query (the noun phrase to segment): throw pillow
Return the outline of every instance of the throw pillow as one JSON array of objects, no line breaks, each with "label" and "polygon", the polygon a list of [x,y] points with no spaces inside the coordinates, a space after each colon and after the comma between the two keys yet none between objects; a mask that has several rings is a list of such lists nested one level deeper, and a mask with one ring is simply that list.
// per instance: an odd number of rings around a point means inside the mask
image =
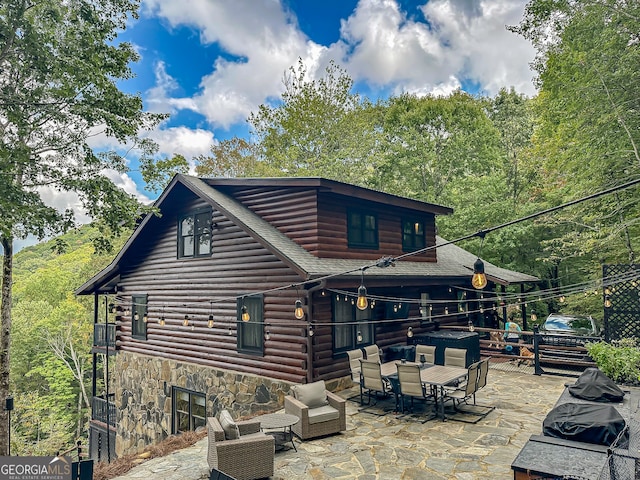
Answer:
[{"label": "throw pillow", "polygon": [[225,439],[228,440],[238,439],[240,436],[238,427],[231,415],[227,410],[220,411],[219,421],[225,433]]},{"label": "throw pillow", "polygon": [[294,387],[294,397],[301,402],[311,408],[315,408],[329,404],[328,403],[325,384],[324,380],[320,380],[315,382],[303,385],[297,385]]}]

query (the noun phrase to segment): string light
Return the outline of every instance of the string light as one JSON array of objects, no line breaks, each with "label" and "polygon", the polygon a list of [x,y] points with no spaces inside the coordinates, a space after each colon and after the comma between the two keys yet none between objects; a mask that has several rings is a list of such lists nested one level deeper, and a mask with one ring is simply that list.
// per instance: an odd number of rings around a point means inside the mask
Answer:
[{"label": "string light", "polygon": [[210,301],[210,313],[208,319],[208,328],[213,328],[214,324],[213,307],[213,301]]},{"label": "string light", "polygon": [[295,303],[295,307],[294,314],[295,318],[300,320],[300,319],[304,318],[304,314],[305,315],[301,300],[297,299]]},{"label": "string light", "polygon": [[250,317],[251,318],[247,308],[246,305],[242,305],[241,312],[241,318],[243,322],[246,322],[250,321]]},{"label": "string light", "polygon": [[309,337],[313,337],[314,335],[314,329],[313,325],[309,325],[308,334]]},{"label": "string light", "polygon": [[364,269],[361,272],[361,284],[358,290],[358,295],[356,305],[357,308],[362,311],[368,308],[367,291],[364,285]]},{"label": "string light", "polygon": [[363,337],[361,331],[358,330],[357,333],[357,342],[360,343],[363,341]]},{"label": "string light", "polygon": [[189,325],[189,315],[187,314],[184,315],[183,326],[186,327]]},{"label": "string light", "polygon": [[271,337],[270,336],[270,332],[268,329],[265,333],[265,340],[268,341],[269,341]]},{"label": "string light", "polygon": [[408,338],[412,338],[414,334],[413,331],[412,327],[410,325],[407,330],[407,336]]}]

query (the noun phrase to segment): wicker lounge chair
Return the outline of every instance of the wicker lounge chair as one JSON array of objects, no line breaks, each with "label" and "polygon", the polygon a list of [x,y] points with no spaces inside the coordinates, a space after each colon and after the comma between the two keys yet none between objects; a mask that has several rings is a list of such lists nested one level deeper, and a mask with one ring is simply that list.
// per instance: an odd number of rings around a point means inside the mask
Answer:
[{"label": "wicker lounge chair", "polygon": [[218,419],[210,416],[207,420],[208,440],[208,453],[207,458],[210,469],[215,469],[228,475],[238,480],[250,480],[268,477],[274,475],[275,440],[273,436],[260,432],[260,422],[251,420],[236,422],[239,437],[234,439],[226,439],[225,430]]},{"label": "wicker lounge chair", "polygon": [[291,427],[294,434],[303,440],[333,434],[346,430],[346,418],[345,399],[326,390],[323,380],[307,384],[294,386],[292,390],[295,397],[290,395],[285,396],[284,402],[285,412],[299,417],[300,421]]}]

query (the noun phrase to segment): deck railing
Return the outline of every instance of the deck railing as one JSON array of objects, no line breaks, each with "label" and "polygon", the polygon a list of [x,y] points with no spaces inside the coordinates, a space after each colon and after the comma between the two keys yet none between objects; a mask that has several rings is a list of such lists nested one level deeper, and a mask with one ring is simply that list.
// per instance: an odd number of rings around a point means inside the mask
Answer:
[{"label": "deck railing", "polygon": [[109,347],[115,348],[116,336],[116,325],[113,323],[104,324],[100,324],[96,323],[94,326],[94,346],[103,347],[107,346],[107,341]]},{"label": "deck railing", "polygon": [[[92,397],[92,420],[96,420],[110,425],[114,425],[116,420],[116,407],[114,401],[109,401],[103,397]],[[109,396],[110,399],[114,398],[114,394]],[[108,413],[108,423],[107,420],[107,411]]]}]

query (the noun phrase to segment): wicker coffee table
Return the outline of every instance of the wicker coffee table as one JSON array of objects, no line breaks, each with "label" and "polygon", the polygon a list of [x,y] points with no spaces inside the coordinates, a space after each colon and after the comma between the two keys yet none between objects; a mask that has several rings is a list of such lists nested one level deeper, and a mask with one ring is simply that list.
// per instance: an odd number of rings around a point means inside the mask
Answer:
[{"label": "wicker coffee table", "polygon": [[299,417],[295,415],[283,413],[272,413],[255,417],[255,420],[259,421],[261,430],[274,436],[277,450],[282,450],[290,443],[297,453],[297,449],[293,440],[293,433],[290,428],[300,421]]}]

